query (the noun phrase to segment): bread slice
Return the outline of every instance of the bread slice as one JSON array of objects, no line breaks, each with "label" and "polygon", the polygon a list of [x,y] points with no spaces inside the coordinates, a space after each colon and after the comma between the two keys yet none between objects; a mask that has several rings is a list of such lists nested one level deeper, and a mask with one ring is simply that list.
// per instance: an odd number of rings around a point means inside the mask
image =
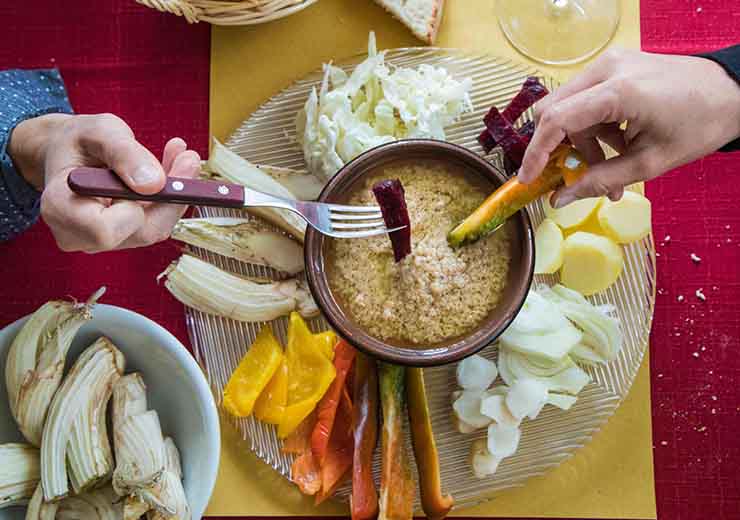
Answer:
[{"label": "bread slice", "polygon": [[382,6],[409,28],[416,37],[429,44],[433,44],[436,38],[437,32],[441,22],[444,0],[376,0],[376,2]]}]

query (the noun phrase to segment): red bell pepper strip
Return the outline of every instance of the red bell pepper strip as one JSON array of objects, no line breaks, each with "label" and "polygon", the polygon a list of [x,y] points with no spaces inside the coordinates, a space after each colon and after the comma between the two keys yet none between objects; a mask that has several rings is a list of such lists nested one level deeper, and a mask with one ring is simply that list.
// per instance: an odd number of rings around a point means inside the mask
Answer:
[{"label": "red bell pepper strip", "polygon": [[379,407],[377,366],[375,360],[358,352],[354,373],[354,410],[353,414],[354,448],[352,475],[352,494],[350,499],[352,520],[372,520],[378,515],[378,496],[372,473],[372,462],[377,443],[378,433],[378,411]]},{"label": "red bell pepper strip", "polygon": [[321,482],[321,489],[315,498],[317,505],[330,497],[349,475],[352,466],[354,446],[352,431],[352,409],[345,406],[339,406],[337,411],[327,450],[320,466]]},{"label": "red bell pepper strip", "polygon": [[340,340],[335,348],[334,366],[336,370],[336,376],[326,393],[317,406],[317,420],[311,436],[311,447],[313,454],[319,465],[323,465],[329,442],[334,426],[335,420],[347,377],[355,358],[356,350],[344,340]]}]

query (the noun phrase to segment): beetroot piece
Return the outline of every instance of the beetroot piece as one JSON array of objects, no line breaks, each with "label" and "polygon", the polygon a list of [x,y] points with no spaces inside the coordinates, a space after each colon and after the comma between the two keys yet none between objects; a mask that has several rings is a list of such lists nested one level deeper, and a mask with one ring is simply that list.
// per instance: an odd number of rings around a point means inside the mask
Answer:
[{"label": "beetroot piece", "polygon": [[484,149],[485,153],[489,153],[496,145],[495,141],[487,129],[484,129],[480,134],[477,139],[479,143]]},{"label": "beetroot piece", "polygon": [[385,224],[388,229],[405,226],[400,230],[389,233],[396,263],[400,261],[411,252],[411,227],[402,184],[399,179],[391,179],[378,182],[372,188],[373,193],[381,209]]},{"label": "beetroot piece", "polygon": [[547,95],[548,91],[546,87],[540,83],[536,77],[528,77],[523,84],[521,89],[508,105],[502,115],[509,122],[513,123],[528,109],[532,106],[540,99]]},{"label": "beetroot piece", "polygon": [[484,120],[487,129],[497,144],[502,147],[505,154],[517,168],[520,166],[526,149],[527,143],[512,126],[494,105],[486,116]]},{"label": "beetroot piece", "polygon": [[534,133],[535,127],[534,121],[530,120],[525,123],[517,130],[520,136],[524,139],[528,145]]}]

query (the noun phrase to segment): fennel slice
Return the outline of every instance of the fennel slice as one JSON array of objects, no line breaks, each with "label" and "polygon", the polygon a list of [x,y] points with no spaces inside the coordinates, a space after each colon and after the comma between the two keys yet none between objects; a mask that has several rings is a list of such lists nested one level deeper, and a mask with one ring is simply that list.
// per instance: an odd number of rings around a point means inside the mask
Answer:
[{"label": "fennel slice", "polygon": [[67,457],[70,480],[75,494],[79,494],[109,477],[113,470],[114,460],[108,436],[106,414],[113,387],[119,379],[118,374],[109,380],[99,379],[91,390],[94,397],[76,418],[71,431],[67,450]]},{"label": "fennel slice", "polygon": [[[245,186],[255,190],[286,199],[295,200],[296,198],[287,188],[251,163],[230,150],[214,138],[210,155],[206,165],[208,170],[221,176],[231,182]],[[287,210],[271,208],[246,208],[247,211],[267,220],[295,236],[302,243],[306,228],[306,223],[300,216]]]},{"label": "fennel slice", "polygon": [[127,417],[114,429],[114,441],[116,453],[116,467],[113,474],[113,487],[118,496],[125,496],[133,493],[137,493],[156,484],[165,469],[166,458],[164,442],[157,412],[152,409],[144,413]]},{"label": "fennel slice", "polygon": [[297,279],[292,279],[262,284],[256,283],[239,276],[229,273],[191,255],[184,255],[172,264],[159,277],[166,276],[165,287],[182,303],[199,311],[247,322],[266,321],[285,315],[296,309],[307,318],[313,316],[319,312],[310,294]]},{"label": "fennel slice", "polygon": [[105,287],[101,287],[84,303],[61,301],[51,301],[44,304],[29,318],[13,341],[8,355],[5,376],[11,412],[26,440],[35,446],[40,446],[45,421],[51,401],[61,382],[67,352],[75,335],[81,326],[92,318],[92,308],[105,291]]},{"label": "fennel slice", "polygon": [[182,219],[175,224],[171,237],[196,247],[200,247],[224,256],[242,261],[261,265],[292,274],[296,274],[304,270],[303,249],[297,242],[284,235],[271,229],[266,225],[256,220],[232,218],[193,218]]},{"label": "fennel slice", "polygon": [[69,439],[77,416],[89,408],[91,402],[97,398],[93,391],[102,378],[106,384],[123,373],[125,362],[123,355],[107,338],[101,337],[80,355],[52,400],[42,437],[41,456],[41,477],[45,502],[56,501],[66,496],[69,491],[66,463]]},{"label": "fennel slice", "polygon": [[59,504],[54,502],[48,503],[44,502],[43,497],[43,489],[41,484],[39,483],[36,488],[32,497],[28,505],[25,520],[55,520]]},{"label": "fennel slice", "polygon": [[290,191],[297,200],[310,201],[317,200],[326,183],[306,170],[295,170],[287,168],[283,168],[264,165],[256,165],[259,169],[270,176]]},{"label": "fennel slice", "polygon": [[39,482],[40,476],[40,465],[39,450],[29,444],[17,443],[0,444],[0,509],[25,503],[31,498]]},{"label": "fennel slice", "polygon": [[113,491],[109,484],[102,488],[86,492],[76,496],[67,498],[61,501],[59,505],[56,517],[57,520],[121,520],[123,517],[123,503]]}]

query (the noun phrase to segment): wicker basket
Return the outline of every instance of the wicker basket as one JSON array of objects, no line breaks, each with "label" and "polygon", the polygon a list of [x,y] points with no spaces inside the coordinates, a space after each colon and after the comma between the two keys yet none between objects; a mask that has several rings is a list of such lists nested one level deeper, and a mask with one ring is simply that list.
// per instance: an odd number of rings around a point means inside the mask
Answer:
[{"label": "wicker basket", "polygon": [[140,4],[165,12],[183,16],[191,23],[202,21],[217,25],[251,25],[263,23],[284,17],[299,11],[318,1],[316,0],[177,0],[135,0]]}]

